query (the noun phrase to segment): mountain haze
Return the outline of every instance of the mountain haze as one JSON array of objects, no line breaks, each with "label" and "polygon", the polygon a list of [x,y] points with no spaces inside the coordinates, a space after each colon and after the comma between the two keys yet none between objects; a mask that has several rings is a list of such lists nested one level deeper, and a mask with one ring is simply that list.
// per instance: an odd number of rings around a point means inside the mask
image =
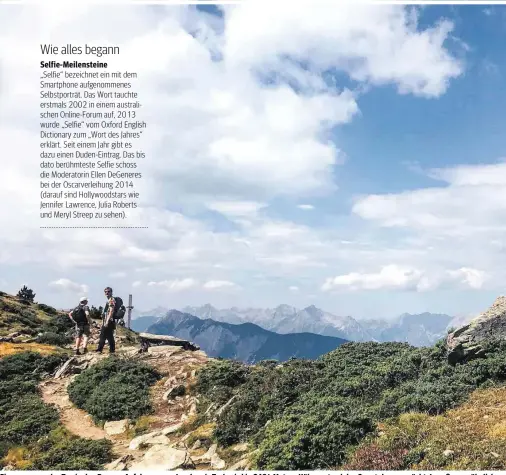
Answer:
[{"label": "mountain haze", "polygon": [[[302,333],[310,333],[335,337],[358,342],[371,341],[386,342],[391,341],[406,342],[414,346],[429,346],[445,336],[449,328],[460,326],[466,323],[472,317],[468,316],[453,317],[445,314],[436,314],[427,312],[419,314],[413,314],[405,313],[393,320],[379,319],[363,320],[359,321],[350,316],[338,316],[322,310],[313,305],[300,310],[289,305],[283,304],[271,309],[247,308],[243,309],[235,307],[227,309],[218,309],[209,304],[198,307],[185,307],[182,312],[204,319],[210,318],[215,321],[234,324],[253,323],[265,329],[279,334]],[[161,317],[170,310],[159,307],[153,311],[143,313],[142,315]],[[147,330],[147,320],[141,324],[136,322],[134,329],[141,331]]]},{"label": "mountain haze", "polygon": [[278,334],[264,329],[252,323],[233,324],[207,319],[201,319],[193,315],[175,310],[171,310],[165,316],[147,328],[147,332],[162,335],[170,335],[189,340],[196,343],[210,356],[234,359],[249,363],[252,363],[267,359],[286,361],[292,357],[314,359],[323,354],[333,350],[347,341],[345,339],[308,333]]}]

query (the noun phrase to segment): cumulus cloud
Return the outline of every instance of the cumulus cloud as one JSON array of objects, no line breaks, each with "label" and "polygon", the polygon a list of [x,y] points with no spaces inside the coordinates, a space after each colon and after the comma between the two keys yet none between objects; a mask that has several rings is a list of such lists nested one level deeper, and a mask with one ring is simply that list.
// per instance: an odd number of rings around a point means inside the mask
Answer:
[{"label": "cumulus cloud", "polygon": [[63,278],[56,280],[49,283],[50,287],[56,290],[65,292],[82,293],[86,293],[89,291],[89,287],[87,285],[74,282],[67,278]]},{"label": "cumulus cloud", "polygon": [[322,287],[323,292],[340,289],[356,291],[357,290],[394,290],[423,292],[460,284],[464,287],[475,289],[480,289],[486,279],[486,274],[482,271],[476,269],[464,268],[439,272],[429,272],[411,267],[392,264],[382,267],[378,273],[363,273],[355,272],[326,279]]},{"label": "cumulus cloud", "polygon": [[357,199],[352,211],[364,219],[376,222],[385,227],[402,227],[429,231],[435,234],[471,235],[489,231],[505,231],[506,207],[503,197],[506,190],[506,162],[488,165],[460,166],[429,171],[428,176],[447,185],[415,190],[396,194],[372,195]]},{"label": "cumulus cloud", "polygon": [[[108,274],[121,261],[121,272],[136,279],[132,286],[176,293],[183,290],[203,291],[202,282],[224,281],[213,272],[222,268],[240,274],[238,282],[258,274],[274,279],[292,277],[294,272],[323,269],[330,263],[370,256],[372,249],[341,249],[342,238],[330,230],[315,229],[268,215],[269,206],[277,199],[306,200],[335,190],[334,170],[342,161],[341,145],[331,140],[330,131],[353,120],[360,112],[361,93],[376,85],[391,84],[401,93],[434,98],[446,92],[451,80],[462,72],[463,65],[447,47],[452,24],[443,20],[429,27],[419,25],[416,10],[397,5],[377,7],[347,4],[314,8],[269,6],[269,16],[262,5],[255,2],[226,7],[224,19],[205,14],[193,7],[172,5],[155,9],[144,5],[83,5],[63,8],[3,6],[0,18],[0,141],[2,145],[2,182],[0,202],[14,204],[0,207],[0,221],[10,223],[0,234],[0,263],[8,268],[22,266],[25,273],[39,268],[38,280],[47,283],[47,271],[62,275],[82,275],[90,283],[99,271]],[[141,209],[131,211],[130,224],[148,226],[147,230],[124,232],[112,229],[94,230],[39,229],[38,208],[39,176],[39,157],[38,117],[39,90],[37,82],[40,42],[88,44],[92,43],[120,45],[121,55],[110,59],[115,69],[133,69],[140,75],[136,86],[150,125],[141,144],[148,157],[140,164],[144,177],[138,188],[143,199]],[[234,229],[222,229],[199,213],[210,209],[234,221]],[[340,84],[341,73],[351,80],[347,89]],[[280,285],[286,291],[288,284],[284,280]]]},{"label": "cumulus cloud", "polygon": [[302,204],[298,205],[298,208],[304,210],[313,210],[314,208],[314,206],[309,204]]}]

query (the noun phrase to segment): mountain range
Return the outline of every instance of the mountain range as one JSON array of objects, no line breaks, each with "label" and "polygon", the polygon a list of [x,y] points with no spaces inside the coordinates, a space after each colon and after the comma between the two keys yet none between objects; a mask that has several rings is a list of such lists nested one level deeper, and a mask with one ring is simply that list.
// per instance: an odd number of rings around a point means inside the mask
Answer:
[{"label": "mountain range", "polygon": [[[263,360],[272,360],[285,361],[293,357],[297,358],[314,359],[325,353],[332,351],[348,341],[344,339],[308,333],[300,333],[280,334],[266,330],[252,323],[235,324],[220,322],[210,319],[201,319],[193,315],[175,310],[170,310],[166,315],[147,327],[146,332],[161,335],[170,335],[191,341],[199,345],[206,354],[212,357],[219,357],[237,360],[247,363],[253,363]],[[141,320],[148,324],[149,317],[141,317],[137,323]]]},{"label": "mountain range", "polygon": [[[414,346],[429,346],[446,335],[449,328],[459,326],[469,321],[470,317],[454,317],[444,314],[425,313],[417,314],[403,314],[392,320],[381,319],[367,320],[357,320],[350,316],[339,316],[322,310],[312,305],[300,310],[294,307],[283,304],[273,309],[247,308],[243,309],[235,307],[228,309],[218,309],[209,304],[198,307],[187,306],[179,310],[183,312],[204,319],[211,319],[217,322],[236,324],[252,323],[262,328],[279,334],[302,333],[311,333],[319,335],[335,337],[357,342],[368,341],[375,341],[384,342],[389,341],[406,342]],[[133,329],[143,331],[157,319],[166,315],[169,309],[160,307],[138,315],[150,316],[150,320],[141,321],[133,319]]]}]

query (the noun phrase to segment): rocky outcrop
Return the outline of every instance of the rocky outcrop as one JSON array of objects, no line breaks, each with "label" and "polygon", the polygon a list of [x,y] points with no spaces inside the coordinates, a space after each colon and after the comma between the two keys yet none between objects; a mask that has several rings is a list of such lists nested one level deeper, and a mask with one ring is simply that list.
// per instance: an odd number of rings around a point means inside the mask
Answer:
[{"label": "rocky outcrop", "polygon": [[497,298],[491,307],[469,323],[453,332],[448,335],[447,339],[448,361],[453,364],[463,361],[482,356],[486,353],[482,343],[487,340],[502,339],[506,339],[506,297],[502,296]]}]

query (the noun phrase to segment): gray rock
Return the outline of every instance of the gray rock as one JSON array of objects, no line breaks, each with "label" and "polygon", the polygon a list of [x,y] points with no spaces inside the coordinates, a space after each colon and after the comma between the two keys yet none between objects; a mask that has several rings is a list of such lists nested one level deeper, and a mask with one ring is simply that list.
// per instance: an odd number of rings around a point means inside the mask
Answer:
[{"label": "gray rock", "polygon": [[181,467],[191,466],[192,463],[187,451],[168,447],[165,445],[153,445],[139,462],[131,466],[130,470],[140,469],[149,470],[174,470]]},{"label": "gray rock", "polygon": [[178,385],[171,388],[162,395],[163,400],[173,399],[181,396],[185,394],[186,390],[185,386],[183,385]]},{"label": "gray rock", "polygon": [[447,338],[448,361],[453,364],[482,356],[484,355],[485,351],[482,344],[486,340],[501,338],[506,339],[506,297],[502,296],[497,298],[491,307],[469,323],[449,334]]},{"label": "gray rock", "polygon": [[162,434],[166,436],[170,434],[172,434],[178,431],[183,425],[182,423],[177,423],[179,424],[172,425],[161,430]]},{"label": "gray rock", "polygon": [[121,471],[126,469],[127,467],[127,462],[131,460],[132,456],[127,454],[104,466],[104,469],[110,471]]},{"label": "gray rock", "polygon": [[131,440],[129,446],[129,450],[136,450],[146,445],[153,445],[157,444],[162,445],[168,444],[169,442],[168,438],[164,435],[163,435],[161,431],[155,431],[150,433],[138,436]]}]

